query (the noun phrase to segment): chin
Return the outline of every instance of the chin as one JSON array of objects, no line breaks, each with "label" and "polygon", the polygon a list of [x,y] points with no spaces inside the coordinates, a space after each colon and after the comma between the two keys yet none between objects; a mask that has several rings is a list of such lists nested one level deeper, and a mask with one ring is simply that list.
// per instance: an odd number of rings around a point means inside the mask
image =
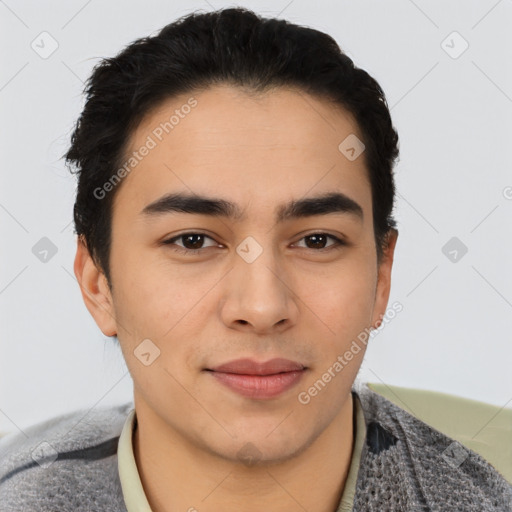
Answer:
[{"label": "chin", "polygon": [[294,458],[304,451],[314,441],[304,437],[304,429],[300,429],[301,434],[300,439],[288,429],[282,429],[278,435],[276,427],[280,429],[278,421],[271,429],[253,430],[242,435],[238,435],[230,441],[230,445],[225,447],[224,456],[222,457],[249,467],[257,467],[268,466],[282,463]]}]

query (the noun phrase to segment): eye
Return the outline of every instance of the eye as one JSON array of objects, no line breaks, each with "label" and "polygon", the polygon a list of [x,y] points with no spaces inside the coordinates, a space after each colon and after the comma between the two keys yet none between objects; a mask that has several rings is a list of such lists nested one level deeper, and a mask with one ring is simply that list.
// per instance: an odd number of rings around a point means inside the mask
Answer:
[{"label": "eye", "polygon": [[[344,241],[337,237],[326,233],[313,233],[303,237],[300,241],[305,240],[305,248],[312,249],[317,251],[328,250],[342,246],[346,245]],[[334,243],[327,245],[328,238],[334,241]]]},{"label": "eye", "polygon": [[[173,245],[176,247],[171,247],[174,251],[185,253],[197,253],[204,249],[204,243],[205,239],[209,239],[215,243],[209,246],[220,246],[213,239],[205,234],[201,233],[189,232],[191,233],[184,233],[167,240],[163,240],[162,244],[171,246]],[[177,241],[182,241],[183,245],[176,244]]]},{"label": "eye", "polygon": [[[219,244],[211,237],[203,233],[190,232],[178,235],[166,240],[162,241],[162,244],[170,246],[174,251],[186,254],[197,254],[209,247],[219,247]],[[303,237],[299,242],[305,241],[305,245],[302,248],[310,249],[317,252],[326,251],[346,245],[344,241],[333,235],[319,232],[310,234]],[[207,239],[214,242],[208,246],[203,245]],[[334,242],[328,245],[329,238]],[[176,242],[182,241],[181,245]]]}]

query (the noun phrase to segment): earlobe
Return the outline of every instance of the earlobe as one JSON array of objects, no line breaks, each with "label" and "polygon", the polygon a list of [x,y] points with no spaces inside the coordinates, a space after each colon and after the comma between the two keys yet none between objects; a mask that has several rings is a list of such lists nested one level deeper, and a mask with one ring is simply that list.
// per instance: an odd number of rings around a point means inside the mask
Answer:
[{"label": "earlobe", "polygon": [[90,254],[84,239],[80,235],[77,239],[77,249],[74,264],[74,272],[80,288],[84,302],[88,310],[105,336],[116,336],[117,330],[112,297],[107,281],[103,272],[97,267]]},{"label": "earlobe", "polygon": [[388,233],[386,245],[383,252],[382,258],[378,268],[378,276],[375,300],[371,326],[374,328],[378,328],[385,314],[389,298],[391,285],[391,275],[395,249],[398,236],[398,230],[391,228]]}]

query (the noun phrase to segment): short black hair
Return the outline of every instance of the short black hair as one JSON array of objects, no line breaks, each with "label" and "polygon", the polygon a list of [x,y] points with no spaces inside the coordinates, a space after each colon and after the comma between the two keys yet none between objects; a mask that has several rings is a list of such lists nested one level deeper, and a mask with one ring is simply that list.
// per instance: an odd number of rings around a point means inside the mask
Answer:
[{"label": "short black hair", "polygon": [[82,238],[95,262],[103,272],[111,288],[109,261],[111,238],[112,206],[116,188],[100,199],[95,191],[109,181],[126,159],[125,153],[131,136],[147,114],[164,102],[178,95],[206,89],[217,84],[236,85],[251,93],[262,93],[281,86],[296,89],[339,105],[354,116],[362,135],[372,194],[374,233],[379,261],[391,229],[397,228],[392,215],[395,193],[393,166],[398,154],[398,135],[393,126],[384,93],[376,80],[353,63],[331,36],[320,31],[274,18],[264,18],[245,8],[227,8],[210,12],[193,12],[167,25],[155,35],[135,40],[114,57],[101,60],[94,68],[85,85],[86,103],[72,134],[70,147],[64,156],[71,171],[76,167],[78,182],[74,213],[75,232]]}]

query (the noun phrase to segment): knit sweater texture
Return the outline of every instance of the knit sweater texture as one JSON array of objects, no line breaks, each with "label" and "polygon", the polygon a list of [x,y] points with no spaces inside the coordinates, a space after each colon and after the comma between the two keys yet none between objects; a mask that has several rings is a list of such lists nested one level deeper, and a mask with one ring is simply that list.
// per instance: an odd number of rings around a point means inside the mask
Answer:
[{"label": "knit sweater texture", "polygon": [[[476,453],[426,424],[370,389],[366,384],[354,384],[353,391],[362,405],[366,427],[366,437],[361,456],[354,499],[353,512],[413,512],[417,511],[512,512],[512,485],[489,463]],[[133,408],[133,402],[113,407],[98,407],[90,411],[83,410],[56,417],[0,439],[0,512],[48,512],[95,511],[126,512],[118,470],[117,452],[119,437],[128,414]]]}]

